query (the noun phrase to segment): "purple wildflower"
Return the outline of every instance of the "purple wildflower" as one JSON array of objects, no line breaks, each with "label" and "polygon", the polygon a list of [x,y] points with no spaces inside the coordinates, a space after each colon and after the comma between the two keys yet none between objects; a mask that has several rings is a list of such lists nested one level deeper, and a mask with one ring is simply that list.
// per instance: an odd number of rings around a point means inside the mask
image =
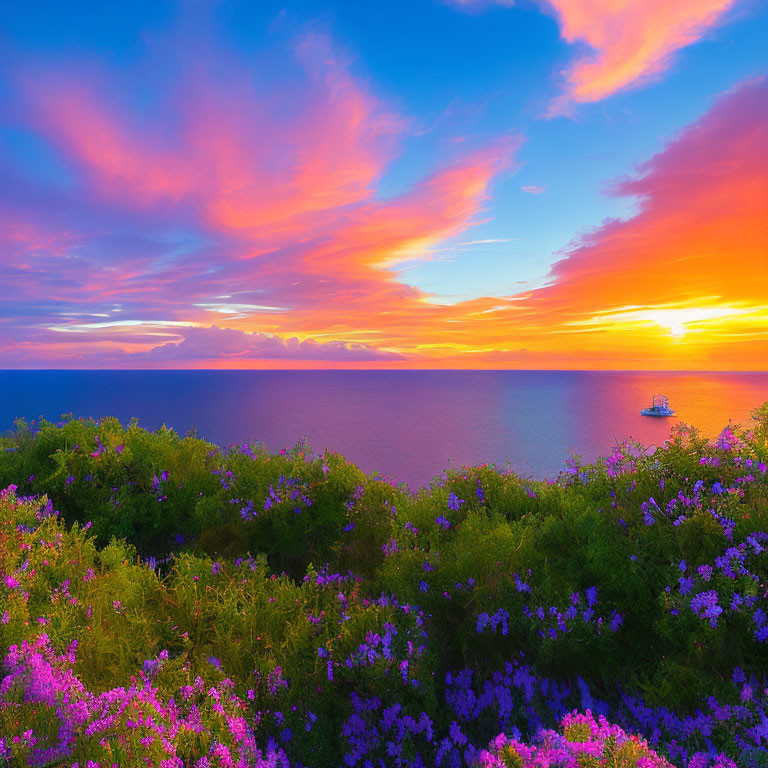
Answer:
[{"label": "purple wildflower", "polygon": [[723,609],[718,604],[718,593],[714,590],[710,590],[696,595],[691,599],[691,609],[702,618],[708,618],[712,627],[717,626],[717,617],[721,614]]}]

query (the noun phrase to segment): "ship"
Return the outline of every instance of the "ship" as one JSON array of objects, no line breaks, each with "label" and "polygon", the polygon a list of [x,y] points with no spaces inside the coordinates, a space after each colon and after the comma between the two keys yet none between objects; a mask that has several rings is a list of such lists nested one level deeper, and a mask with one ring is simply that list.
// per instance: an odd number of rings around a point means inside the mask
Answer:
[{"label": "ship", "polygon": [[652,399],[652,404],[651,406],[640,411],[641,415],[648,416],[654,416],[659,417],[672,416],[675,412],[669,406],[668,398],[664,395],[654,395]]}]

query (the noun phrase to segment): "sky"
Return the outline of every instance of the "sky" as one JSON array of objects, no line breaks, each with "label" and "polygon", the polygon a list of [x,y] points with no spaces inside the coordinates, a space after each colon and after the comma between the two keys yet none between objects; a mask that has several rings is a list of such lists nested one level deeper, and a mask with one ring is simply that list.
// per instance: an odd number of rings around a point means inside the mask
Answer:
[{"label": "sky", "polygon": [[767,370],[768,356],[768,1],[750,0],[410,0],[375,3],[226,0],[29,2],[0,4],[0,368],[453,368],[679,370]]}]

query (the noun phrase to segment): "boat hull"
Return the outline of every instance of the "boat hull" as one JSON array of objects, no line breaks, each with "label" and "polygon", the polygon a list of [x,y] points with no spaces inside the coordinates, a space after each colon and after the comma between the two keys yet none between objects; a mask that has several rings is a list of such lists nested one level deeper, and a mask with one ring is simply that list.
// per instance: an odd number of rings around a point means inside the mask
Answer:
[{"label": "boat hull", "polygon": [[674,411],[670,410],[660,411],[662,410],[645,409],[641,409],[640,413],[645,416],[664,417],[674,416]]}]

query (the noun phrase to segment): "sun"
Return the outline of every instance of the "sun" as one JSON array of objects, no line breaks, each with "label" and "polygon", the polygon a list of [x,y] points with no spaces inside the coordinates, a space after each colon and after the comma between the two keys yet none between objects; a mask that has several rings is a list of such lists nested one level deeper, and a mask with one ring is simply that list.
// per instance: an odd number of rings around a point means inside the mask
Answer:
[{"label": "sun", "polygon": [[700,324],[714,321],[729,322],[738,318],[743,321],[746,315],[756,315],[762,322],[767,307],[737,307],[733,306],[687,307],[676,308],[627,306],[608,312],[598,314],[588,320],[574,321],[569,325],[596,326],[612,329],[639,329],[650,326],[655,326],[668,332],[670,337],[678,340],[683,338],[691,332],[706,330]]}]

